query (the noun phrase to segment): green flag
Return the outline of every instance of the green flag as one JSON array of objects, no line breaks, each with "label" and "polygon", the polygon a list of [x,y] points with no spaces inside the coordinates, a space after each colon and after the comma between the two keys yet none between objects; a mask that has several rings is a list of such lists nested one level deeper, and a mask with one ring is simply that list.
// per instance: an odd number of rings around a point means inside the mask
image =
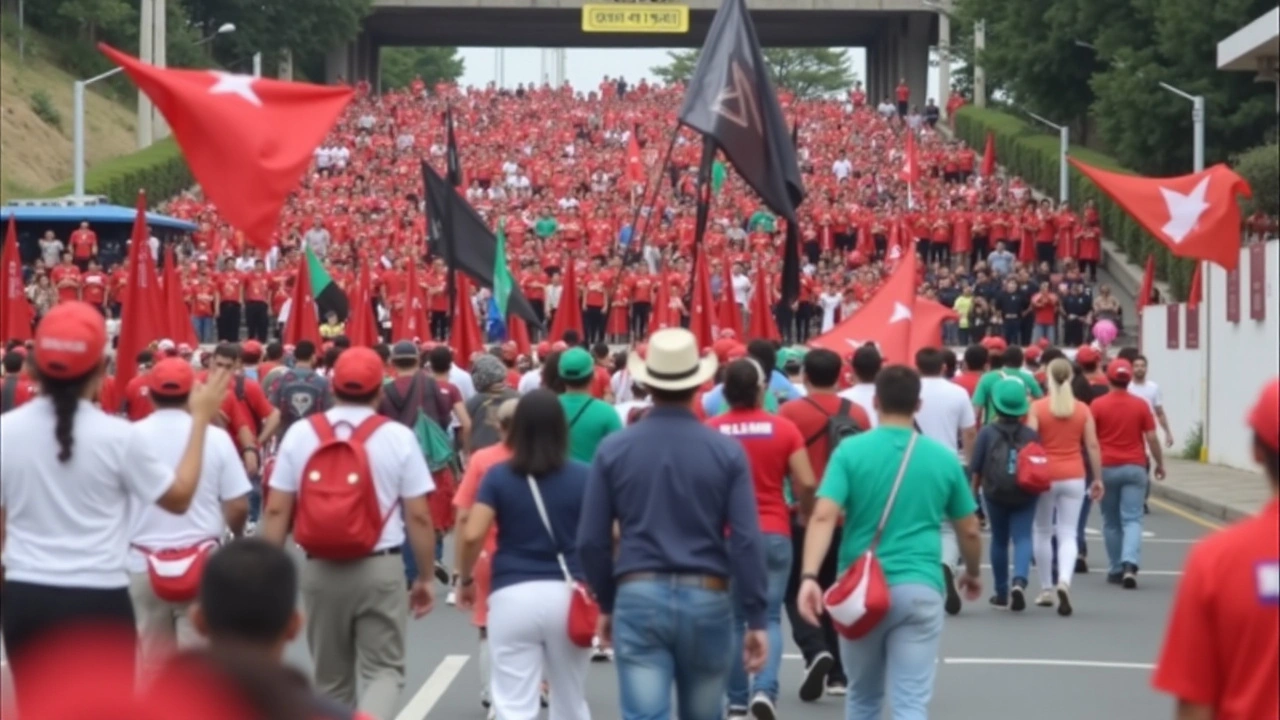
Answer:
[{"label": "green flag", "polygon": [[327,313],[332,312],[336,313],[340,321],[345,321],[349,312],[349,302],[345,291],[334,282],[321,261],[308,245],[305,250],[305,259],[308,265],[308,279],[322,320],[326,317]]},{"label": "green flag", "polygon": [[515,285],[514,280],[509,270],[506,256],[505,221],[500,221],[497,229],[492,292],[489,304],[487,324],[491,338],[503,338],[507,336],[506,322],[509,298]]}]

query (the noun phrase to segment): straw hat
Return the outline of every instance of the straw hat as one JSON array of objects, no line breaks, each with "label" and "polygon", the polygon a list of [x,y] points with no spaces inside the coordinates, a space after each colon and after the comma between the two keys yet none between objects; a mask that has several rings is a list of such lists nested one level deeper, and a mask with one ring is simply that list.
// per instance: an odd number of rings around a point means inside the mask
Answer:
[{"label": "straw hat", "polygon": [[718,366],[715,355],[699,356],[696,337],[690,331],[680,328],[670,328],[657,331],[649,338],[644,356],[635,352],[630,354],[627,367],[635,382],[652,389],[678,391],[700,386],[713,376]]}]

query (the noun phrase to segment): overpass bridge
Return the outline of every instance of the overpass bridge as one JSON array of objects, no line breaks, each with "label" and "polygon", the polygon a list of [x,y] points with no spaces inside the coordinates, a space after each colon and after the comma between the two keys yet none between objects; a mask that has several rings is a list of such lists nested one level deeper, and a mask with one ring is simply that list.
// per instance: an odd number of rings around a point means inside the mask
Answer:
[{"label": "overpass bridge", "polygon": [[[679,3],[570,0],[374,0],[370,14],[363,20],[363,29],[356,41],[330,52],[325,66],[329,81],[366,79],[377,86],[379,48],[401,46],[560,47],[590,48],[701,47],[720,0],[684,0]],[[926,97],[930,46],[947,47],[951,38],[947,18],[920,0],[747,0],[763,47],[864,47],[867,51],[867,76],[863,81],[873,102],[892,93],[900,78],[906,78],[913,102],[923,105]],[[586,4],[616,5],[620,9],[659,9],[679,4],[690,8],[687,33],[589,33],[582,30],[582,7]],[[942,70],[940,93],[950,84]],[[946,98],[936,98],[942,106]]]}]

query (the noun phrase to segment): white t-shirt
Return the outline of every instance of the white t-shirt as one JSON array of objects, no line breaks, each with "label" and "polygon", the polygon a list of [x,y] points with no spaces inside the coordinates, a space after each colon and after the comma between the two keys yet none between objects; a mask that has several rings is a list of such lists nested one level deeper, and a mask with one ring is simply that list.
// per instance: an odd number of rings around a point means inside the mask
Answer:
[{"label": "white t-shirt", "polygon": [[[247,495],[252,489],[235,445],[225,430],[210,427],[206,433],[200,481],[189,508],[185,514],[176,515],[154,505],[140,507],[131,524],[131,544],[153,551],[188,547],[209,539],[223,539],[226,529],[221,503]],[[142,434],[165,466],[176,470],[186,446],[171,441],[175,437],[189,436],[192,423],[191,416],[183,410],[165,409],[156,411],[134,425],[137,432]],[[146,572],[146,556],[131,546],[127,562],[130,573]]]},{"label": "white t-shirt", "polygon": [[821,332],[825,333],[832,329],[835,323],[835,310],[840,307],[842,300],[842,296],[835,293],[824,292],[820,295],[818,304],[822,311],[822,315]]},{"label": "white t-shirt", "polygon": [[750,278],[744,274],[736,274],[731,277],[735,303],[744,306],[748,304],[751,295],[752,285]]},{"label": "white t-shirt", "polygon": [[874,383],[859,383],[837,394],[842,398],[847,399],[863,408],[869,419],[872,428],[878,426],[878,414],[874,405],[875,387]]},{"label": "white t-shirt", "polygon": [[542,387],[542,372],[541,368],[535,368],[524,373],[521,377],[518,384],[517,390],[522,396]]},{"label": "white t-shirt", "polygon": [[1130,383],[1128,389],[1130,393],[1144,399],[1153,411],[1163,407],[1162,393],[1157,383],[1149,379],[1140,384],[1135,381]]},{"label": "white t-shirt", "polygon": [[454,364],[450,368],[448,375],[448,381],[457,387],[464,401],[468,400],[476,394],[476,390],[471,375]]},{"label": "white t-shirt", "polygon": [[[56,419],[51,400],[40,397],[0,416],[0,434],[5,448],[0,454],[0,505],[6,512],[6,534],[3,558],[7,580],[62,587],[112,589],[128,587],[126,560],[130,535],[130,521],[138,508],[154,504],[174,482],[173,469],[158,459],[153,440],[122,418],[110,416],[86,400],[81,400],[74,418],[72,456],[65,464],[58,461],[59,446],[54,436]],[[170,433],[170,443],[185,448],[185,439]]]},{"label": "white t-shirt", "polygon": [[624,403],[633,400],[632,386],[633,382],[632,377],[626,367],[613,373],[610,380],[610,387],[616,403]]},{"label": "white t-shirt", "polygon": [[643,400],[630,400],[616,404],[615,408],[624,427],[629,425],[629,419],[630,415],[634,410],[652,407],[652,401],[648,399]]},{"label": "white t-shirt", "polygon": [[963,387],[941,377],[922,377],[921,382],[920,408],[916,414],[915,419],[923,435],[939,442],[959,454],[959,434],[961,430],[972,428],[976,425],[976,417],[968,393]]},{"label": "white t-shirt", "polygon": [[[413,431],[398,422],[386,423],[369,437],[366,446],[381,513],[387,514],[398,499],[422,497],[434,490],[435,485]],[[320,442],[310,422],[292,424],[281,440],[270,484],[271,489],[297,494],[304,466]],[[405,526],[400,512],[392,512],[373,551],[402,546],[405,542]],[[353,428],[375,413],[371,407],[340,405],[324,413],[331,423],[349,423]],[[335,433],[338,438],[349,436],[350,430],[343,426],[336,426]]]},{"label": "white t-shirt", "polygon": [[845,180],[851,175],[853,167],[851,162],[846,158],[842,158],[835,161],[832,166],[832,172],[838,180]]}]

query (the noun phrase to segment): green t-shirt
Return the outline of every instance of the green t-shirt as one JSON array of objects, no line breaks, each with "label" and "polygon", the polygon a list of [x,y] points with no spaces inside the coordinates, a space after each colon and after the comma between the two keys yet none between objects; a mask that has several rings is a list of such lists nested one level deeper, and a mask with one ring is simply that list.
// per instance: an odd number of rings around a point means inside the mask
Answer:
[{"label": "green t-shirt", "polygon": [[[947,520],[963,518],[977,509],[962,466],[954,450],[921,435],[917,442],[876,553],[890,585],[914,583],[926,584],[944,593],[941,565],[941,524]],[[841,573],[868,549],[890,493],[912,430],[893,426],[881,426],[842,441],[830,459],[816,497],[835,502],[846,515],[837,566]]]},{"label": "green t-shirt", "polygon": [[973,297],[961,295],[957,297],[953,305],[953,309],[959,316],[958,328],[967,329],[970,323],[969,318],[973,303]]},{"label": "green t-shirt", "polygon": [[992,395],[992,391],[996,383],[1003,379],[1008,378],[1020,380],[1028,389],[1032,398],[1039,398],[1043,396],[1043,391],[1033,375],[1022,368],[1011,370],[1005,369],[989,371],[981,377],[975,389],[973,400],[974,405],[983,409],[983,423],[990,422],[996,415]]},{"label": "green t-shirt", "polygon": [[565,393],[560,396],[560,402],[566,414],[566,422],[570,423],[569,432],[569,455],[571,459],[590,464],[599,445],[609,434],[622,430],[621,419],[612,405],[581,393]]},{"label": "green t-shirt", "polygon": [[558,221],[553,217],[540,217],[535,221],[534,230],[537,237],[541,239],[547,239],[558,230]]},{"label": "green t-shirt", "polygon": [[757,210],[751,216],[748,223],[748,227],[753,231],[759,230],[764,232],[771,233],[776,231],[776,220],[773,215],[764,210]]}]

